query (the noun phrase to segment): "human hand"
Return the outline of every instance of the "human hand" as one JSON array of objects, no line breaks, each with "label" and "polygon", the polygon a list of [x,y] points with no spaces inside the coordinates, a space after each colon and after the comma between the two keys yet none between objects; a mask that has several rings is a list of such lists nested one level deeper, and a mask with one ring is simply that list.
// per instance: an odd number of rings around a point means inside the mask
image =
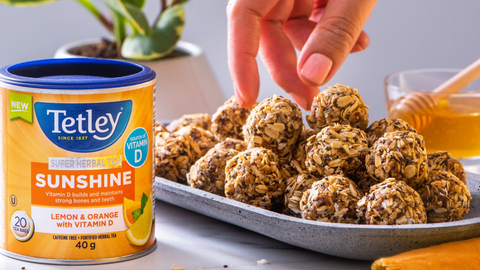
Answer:
[{"label": "human hand", "polygon": [[[234,83],[235,93],[240,104],[245,107],[253,105],[258,96],[260,83],[256,58],[258,52],[273,80],[291,96],[302,107],[309,110],[314,97],[319,93],[318,87],[329,81],[344,61],[349,53],[365,50],[369,43],[369,39],[367,35],[362,29],[377,1],[373,0],[230,0],[227,7],[228,25],[228,59],[230,72]],[[301,51],[298,62],[295,48]]]}]

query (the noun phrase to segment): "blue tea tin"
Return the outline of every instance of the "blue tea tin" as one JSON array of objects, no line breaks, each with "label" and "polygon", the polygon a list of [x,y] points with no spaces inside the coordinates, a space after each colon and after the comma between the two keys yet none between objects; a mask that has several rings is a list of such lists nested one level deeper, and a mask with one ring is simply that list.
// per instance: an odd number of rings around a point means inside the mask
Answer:
[{"label": "blue tea tin", "polygon": [[120,261],[139,257],[153,251],[156,245],[154,226],[154,128],[155,74],[149,67],[124,61],[86,58],[48,59],[15,64],[0,69],[0,128],[2,177],[0,181],[0,215],[6,217],[0,220],[0,252],[14,258],[35,262],[58,264],[93,264]]}]

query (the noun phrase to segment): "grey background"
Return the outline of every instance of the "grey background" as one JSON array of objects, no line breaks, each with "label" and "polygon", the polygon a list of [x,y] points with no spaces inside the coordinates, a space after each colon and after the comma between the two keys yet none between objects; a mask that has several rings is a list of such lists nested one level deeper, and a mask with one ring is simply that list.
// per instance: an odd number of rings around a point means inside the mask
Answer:
[{"label": "grey background", "polygon": [[[336,83],[346,84],[359,90],[366,104],[370,106],[369,112],[371,121],[387,117],[383,84],[383,78],[393,72],[410,69],[439,67],[454,68],[465,67],[480,57],[480,1],[451,1],[447,0],[425,1],[406,0],[402,1],[384,1],[379,1],[364,29],[369,34],[371,41],[366,51],[350,55],[338,72],[327,85],[332,85]],[[78,40],[109,36],[108,32],[86,11],[74,1],[58,1],[43,6],[28,8],[16,8],[0,4],[0,66],[37,59],[50,58],[61,45]],[[186,23],[183,40],[195,43],[202,47],[226,96],[233,95],[232,82],[228,72],[226,42],[227,29],[226,10],[227,0],[192,0],[186,4]],[[283,92],[271,79],[260,61],[261,89],[259,100]],[[149,17],[152,21],[158,8],[158,1],[149,1],[146,6]],[[95,0],[102,7],[103,2]]]}]

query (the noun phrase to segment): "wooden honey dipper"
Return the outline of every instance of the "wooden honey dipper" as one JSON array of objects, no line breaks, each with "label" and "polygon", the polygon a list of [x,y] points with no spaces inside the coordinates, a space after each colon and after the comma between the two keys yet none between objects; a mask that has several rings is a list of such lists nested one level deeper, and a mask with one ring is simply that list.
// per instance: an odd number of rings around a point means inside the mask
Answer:
[{"label": "wooden honey dipper", "polygon": [[393,118],[399,118],[400,115],[414,127],[418,130],[422,129],[430,123],[431,119],[432,118],[415,114],[415,112],[427,112],[436,106],[437,106],[440,101],[446,98],[450,95],[458,92],[466,86],[480,77],[480,58],[443,83],[432,91],[433,95],[422,93],[416,93],[410,94],[398,101],[398,103],[394,105],[396,109],[391,112]]}]

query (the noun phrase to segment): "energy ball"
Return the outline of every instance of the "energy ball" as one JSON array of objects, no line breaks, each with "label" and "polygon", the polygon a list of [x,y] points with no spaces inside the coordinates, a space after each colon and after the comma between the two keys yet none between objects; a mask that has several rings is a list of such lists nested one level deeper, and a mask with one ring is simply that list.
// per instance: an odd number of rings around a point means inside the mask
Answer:
[{"label": "energy ball", "polygon": [[252,110],[243,129],[243,134],[249,148],[260,147],[270,149],[280,156],[286,156],[292,149],[296,143],[299,136],[303,128],[302,115],[301,111],[295,103],[286,98],[275,95],[271,98],[265,99]]},{"label": "energy ball", "polygon": [[458,179],[466,184],[466,173],[463,166],[461,162],[453,157],[450,153],[443,151],[438,151],[434,153],[427,153],[428,165],[429,171],[442,170],[448,171],[454,174]]},{"label": "energy ball", "polygon": [[305,166],[306,152],[305,147],[307,143],[308,138],[316,134],[316,131],[312,129],[305,129],[307,130],[302,130],[302,131],[297,142],[296,147],[293,148],[292,155],[290,159],[290,166],[294,168],[299,172],[297,173],[302,173],[307,171],[306,164]]},{"label": "energy ball", "polygon": [[290,152],[288,155],[283,157],[279,157],[279,168],[283,178],[286,179],[298,174],[299,173],[296,168],[292,166],[290,162],[292,158],[292,154]]},{"label": "energy ball", "polygon": [[332,126],[335,124],[349,125],[353,127],[365,130],[368,125],[368,115],[367,110],[369,107],[365,105],[357,89],[342,85],[338,84],[333,86],[329,86],[315,97],[311,109],[312,114],[305,117],[310,127],[318,132],[327,126]]},{"label": "energy ball", "polygon": [[155,176],[162,177],[180,183],[186,183],[186,175],[192,165],[200,154],[198,146],[189,135],[184,135],[165,132],[161,132],[156,135],[155,150]]},{"label": "energy ball", "polygon": [[302,218],[310,220],[314,220],[327,222],[346,223],[357,223],[356,204],[362,198],[363,194],[353,181],[346,177],[338,175],[331,175],[313,183],[310,189],[304,192],[300,203],[300,207]]},{"label": "energy ball", "polygon": [[361,166],[355,173],[352,179],[363,193],[368,194],[370,190],[370,187],[381,182],[381,181],[370,175],[368,173],[365,166]]},{"label": "energy ball", "polygon": [[181,128],[174,133],[184,135],[189,135],[198,147],[198,151],[195,151],[201,153],[195,158],[198,159],[207,153],[207,151],[214,147],[217,142],[213,134],[209,131],[194,125],[190,125]]},{"label": "energy ball", "polygon": [[285,198],[284,202],[285,206],[283,213],[289,215],[297,217],[301,217],[300,204],[300,200],[302,199],[303,193],[311,187],[314,182],[320,180],[309,175],[310,174],[302,173],[289,178],[288,177],[287,182],[286,189],[284,197]]},{"label": "energy ball", "polygon": [[453,174],[451,172],[439,170],[435,170],[429,174],[429,178],[426,184],[419,188],[418,192],[422,198],[426,209],[428,221],[433,223],[440,222],[444,222],[462,220],[464,215],[468,213],[470,208],[470,201],[472,198],[468,187]]},{"label": "energy ball", "polygon": [[228,161],[225,170],[226,177],[225,182],[225,193],[226,197],[232,199],[255,206],[266,209],[271,209],[274,203],[278,202],[283,203],[283,195],[285,191],[285,182],[278,167],[278,156],[271,150],[263,148],[252,148],[238,154]]},{"label": "energy ball", "polygon": [[226,140],[217,144],[211,149],[192,166],[191,166],[189,174],[187,176],[187,182],[192,187],[204,190],[221,196],[225,196],[224,188],[225,180],[225,169],[227,161],[229,160],[246,148],[243,142],[235,139],[227,138]]},{"label": "energy ball", "polygon": [[227,138],[231,138],[243,140],[242,128],[245,124],[248,117],[253,107],[249,108],[245,108],[241,107],[235,97],[233,96],[221,106],[217,110],[212,117],[212,123],[210,128],[212,132],[215,136],[217,140],[221,141]]},{"label": "energy ball", "polygon": [[365,163],[368,174],[382,181],[388,178],[394,178],[398,180],[402,180],[415,189],[424,184],[428,176],[428,171],[427,154],[423,137],[416,132],[402,131],[396,131],[394,132],[388,132],[378,139],[370,149],[370,153],[366,156]]},{"label": "energy ball", "polygon": [[195,114],[186,114],[179,118],[171,122],[167,127],[168,131],[173,132],[177,131],[178,130],[183,127],[192,125],[195,126],[202,128],[206,130],[209,130],[211,125],[211,118],[209,114],[201,113],[197,113]]},{"label": "energy ball", "polygon": [[319,178],[330,175],[339,174],[349,177],[353,175],[363,164],[364,159],[369,150],[366,135],[363,130],[346,125],[335,124],[334,126],[329,126],[323,129],[314,136],[309,137],[305,148],[306,152],[305,164],[308,171],[311,175]]},{"label": "energy ball", "polygon": [[235,150],[239,152],[245,151],[247,148],[247,146],[245,142],[241,140],[230,138],[226,138],[226,139],[218,143],[213,147],[215,147],[219,149],[231,149]]},{"label": "energy ball", "polygon": [[403,131],[418,132],[411,126],[405,121],[401,119],[395,119],[385,118],[373,122],[367,129],[366,131],[369,147],[373,146],[374,142],[384,135],[386,132]]},{"label": "energy ball", "polygon": [[412,188],[403,181],[389,178],[384,181],[371,187],[371,191],[357,202],[357,213],[361,223],[376,225],[388,225],[411,224],[423,224],[427,222],[427,216],[423,201],[419,194]]}]

